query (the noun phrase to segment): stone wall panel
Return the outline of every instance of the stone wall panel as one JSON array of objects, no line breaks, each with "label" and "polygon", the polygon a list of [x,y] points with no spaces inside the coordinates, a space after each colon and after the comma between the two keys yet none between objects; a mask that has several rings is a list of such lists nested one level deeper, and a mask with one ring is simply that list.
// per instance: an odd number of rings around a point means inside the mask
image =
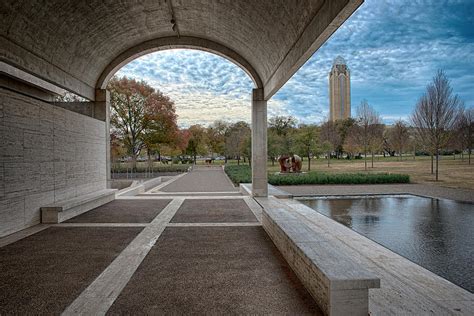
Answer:
[{"label": "stone wall panel", "polygon": [[0,237],[39,223],[40,219],[40,207],[106,188],[105,122],[101,121],[4,89],[0,88],[0,159]]}]

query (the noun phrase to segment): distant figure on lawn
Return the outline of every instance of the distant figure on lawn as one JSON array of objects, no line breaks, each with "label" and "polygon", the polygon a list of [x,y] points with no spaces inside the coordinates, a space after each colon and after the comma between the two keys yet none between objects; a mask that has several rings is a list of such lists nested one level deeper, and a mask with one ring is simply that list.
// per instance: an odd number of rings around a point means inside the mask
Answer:
[{"label": "distant figure on lawn", "polygon": [[280,165],[280,172],[283,173],[287,173],[292,172],[297,173],[301,172],[302,162],[302,158],[297,155],[294,154],[290,156],[286,155],[284,155],[280,156],[278,160]]}]

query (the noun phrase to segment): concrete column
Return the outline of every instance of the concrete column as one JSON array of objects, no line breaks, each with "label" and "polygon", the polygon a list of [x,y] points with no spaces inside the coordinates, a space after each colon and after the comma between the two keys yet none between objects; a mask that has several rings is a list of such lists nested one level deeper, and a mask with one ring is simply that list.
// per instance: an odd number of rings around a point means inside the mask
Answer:
[{"label": "concrete column", "polygon": [[96,89],[95,97],[95,101],[93,109],[93,117],[97,119],[101,120],[105,122],[105,146],[104,150],[106,151],[106,170],[107,188],[111,188],[111,173],[110,138],[110,94],[108,90],[104,89]]},{"label": "concrete column", "polygon": [[252,180],[252,196],[268,196],[267,164],[267,102],[263,96],[263,89],[253,89],[252,100]]}]

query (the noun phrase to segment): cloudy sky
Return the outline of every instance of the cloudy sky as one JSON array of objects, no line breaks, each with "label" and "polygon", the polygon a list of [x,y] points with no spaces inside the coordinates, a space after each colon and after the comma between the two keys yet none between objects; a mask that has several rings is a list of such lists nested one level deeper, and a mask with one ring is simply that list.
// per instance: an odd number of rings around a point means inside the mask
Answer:
[{"label": "cloudy sky", "polygon": [[[455,92],[470,106],[474,106],[474,0],[367,0],[349,19],[306,63],[268,103],[269,117],[275,115],[292,115],[302,123],[318,123],[328,116],[328,74],[334,58],[340,54],[346,61],[351,71],[352,115],[362,99],[366,99],[380,114],[387,124],[399,119],[406,119],[411,112],[417,99],[438,69],[444,69],[451,81]],[[250,120],[250,92],[253,85],[250,79],[239,67],[216,55],[193,50],[168,50],[147,55],[133,61],[122,68],[117,74],[145,80],[172,98],[176,105],[179,125],[184,127],[194,124],[208,124],[218,119],[231,121]]]}]

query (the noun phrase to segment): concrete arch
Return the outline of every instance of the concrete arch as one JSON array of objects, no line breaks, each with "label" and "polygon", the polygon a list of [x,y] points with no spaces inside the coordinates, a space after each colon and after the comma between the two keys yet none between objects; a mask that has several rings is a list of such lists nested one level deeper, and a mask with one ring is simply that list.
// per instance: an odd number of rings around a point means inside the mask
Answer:
[{"label": "concrete arch", "polygon": [[122,67],[133,60],[139,57],[153,52],[170,49],[179,48],[186,48],[199,50],[209,52],[225,58],[243,69],[252,80],[257,89],[263,88],[263,83],[260,76],[252,65],[240,55],[231,49],[221,44],[207,39],[194,37],[164,37],[144,42],[128,49],[115,58],[102,72],[96,84],[96,89],[105,89],[110,78]]}]

